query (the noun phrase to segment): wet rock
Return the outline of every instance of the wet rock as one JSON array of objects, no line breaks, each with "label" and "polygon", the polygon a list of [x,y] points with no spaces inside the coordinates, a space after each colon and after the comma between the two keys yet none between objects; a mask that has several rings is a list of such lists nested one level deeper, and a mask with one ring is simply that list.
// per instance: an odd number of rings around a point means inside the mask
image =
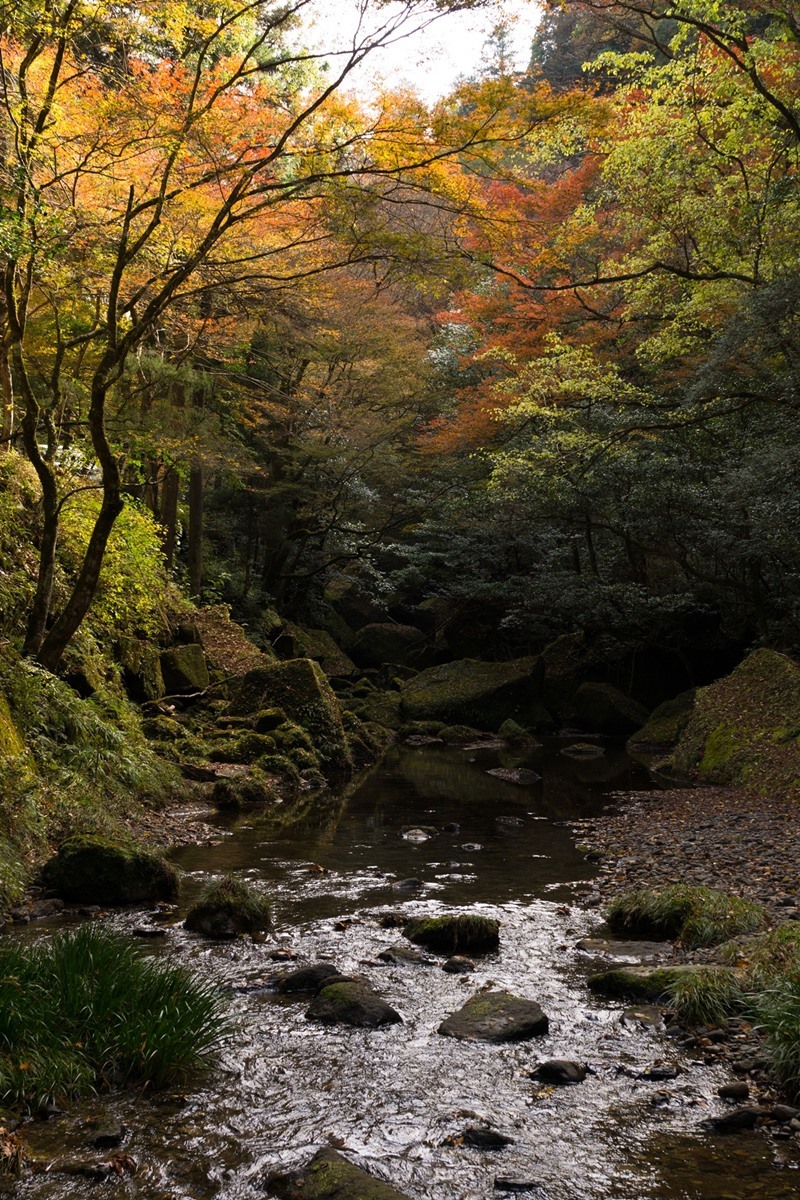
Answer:
[{"label": "wet rock", "polygon": [[406,1196],[389,1184],[377,1179],[353,1164],[333,1148],[320,1149],[306,1167],[287,1175],[274,1174],[267,1179],[267,1190],[269,1194],[283,1200],[409,1200]]},{"label": "wet rock", "polygon": [[482,851],[484,845],[477,843],[464,843],[461,847],[464,851],[469,852],[477,852]]},{"label": "wet rock", "polygon": [[378,957],[381,961],[396,965],[409,964],[423,965],[432,961],[425,956],[422,952],[402,943],[398,943],[378,953]]},{"label": "wet rock", "polygon": [[466,974],[470,973],[476,969],[476,964],[470,959],[464,956],[457,955],[449,958],[442,966],[443,971],[452,974]]},{"label": "wet rock", "polygon": [[122,1145],[127,1133],[126,1127],[118,1122],[98,1128],[89,1139],[89,1144],[97,1149],[114,1149]]},{"label": "wet rock", "polygon": [[338,968],[332,963],[322,962],[301,968],[279,978],[276,982],[277,990],[283,994],[316,994],[326,981],[340,975]]},{"label": "wet rock", "polygon": [[520,786],[529,786],[541,781],[541,776],[535,772],[531,770],[523,768],[496,768],[486,771],[488,775],[506,782]]},{"label": "wet rock", "polygon": [[661,1082],[670,1081],[678,1078],[680,1072],[680,1068],[676,1062],[663,1062],[659,1061],[649,1065],[642,1070],[635,1072],[635,1078],[645,1081],[656,1082]]},{"label": "wet rock", "polygon": [[705,1127],[717,1133],[726,1134],[739,1132],[755,1128],[757,1124],[770,1116],[770,1110],[765,1108],[750,1106],[737,1109],[718,1117],[711,1118],[704,1123]]},{"label": "wet rock", "polygon": [[723,1085],[718,1089],[717,1094],[722,1098],[737,1101],[748,1100],[750,1093],[750,1089],[748,1084],[744,1080]]},{"label": "wet rock", "polygon": [[461,827],[458,823],[454,822],[450,822],[443,826],[443,832],[453,835],[460,833]]},{"label": "wet rock", "polygon": [[604,757],[605,751],[603,747],[592,743],[584,742],[575,742],[561,749],[559,753],[563,756],[578,760],[589,760]]},{"label": "wet rock", "polygon": [[403,826],[400,831],[402,837],[409,842],[418,843],[425,842],[436,836],[438,832],[435,828],[428,826]]},{"label": "wet rock", "polygon": [[770,1111],[770,1116],[775,1120],[781,1123],[788,1123],[796,1119],[800,1116],[800,1109],[784,1104],[774,1104]]},{"label": "wet rock", "polygon": [[523,819],[519,817],[510,815],[500,815],[495,818],[496,823],[503,826],[514,827],[520,827],[524,825]]},{"label": "wet rock", "polygon": [[494,1190],[504,1192],[518,1194],[529,1192],[539,1189],[542,1185],[536,1181],[516,1179],[505,1177],[496,1177],[494,1181]]},{"label": "wet rock", "polygon": [[368,986],[357,981],[341,981],[324,985],[306,1013],[306,1019],[327,1025],[345,1024],[360,1028],[376,1028],[401,1022],[401,1015]]},{"label": "wet rock", "polygon": [[521,1041],[546,1034],[549,1027],[548,1019],[537,1002],[518,997],[506,992],[480,992],[474,996],[459,1010],[440,1023],[438,1033],[461,1040],[475,1040],[500,1043]]},{"label": "wet rock", "polygon": [[14,924],[26,924],[33,920],[42,919],[55,915],[63,911],[64,907],[64,900],[54,898],[36,901],[11,909],[9,914]]},{"label": "wet rock", "polygon": [[680,964],[659,966],[621,966],[589,976],[587,983],[590,990],[601,995],[647,1001],[656,1001],[668,994],[673,984],[682,977],[688,974],[701,975],[716,968],[706,965]]},{"label": "wet rock", "polygon": [[[407,879],[396,882],[393,886],[399,890],[408,891],[420,890],[424,886],[423,881],[415,877],[412,877]],[[405,925],[405,918],[400,923]]]},{"label": "wet rock", "polygon": [[588,1070],[586,1064],[571,1060],[559,1059],[551,1059],[540,1063],[533,1073],[534,1077],[547,1084],[562,1085],[577,1084],[584,1081]]},{"label": "wet rock", "polygon": [[478,1149],[492,1151],[503,1149],[507,1146],[514,1144],[514,1139],[497,1131],[485,1127],[473,1126],[464,1130],[460,1137],[464,1144]]},{"label": "wet rock", "polygon": [[156,939],[166,937],[167,930],[165,928],[156,926],[136,926],[132,932],[135,937]]},{"label": "wet rock", "polygon": [[171,696],[186,695],[205,690],[209,685],[210,679],[206,659],[202,648],[198,643],[174,647],[161,653],[160,658],[160,668],[166,693]]},{"label": "wet rock", "polygon": [[620,1019],[623,1026],[644,1027],[659,1030],[664,1029],[664,1010],[661,1006],[653,1005],[639,1005],[625,1010],[622,1014]]},{"label": "wet rock", "polygon": [[98,835],[77,835],[61,843],[55,856],[46,863],[42,873],[45,884],[65,900],[80,903],[113,905],[174,898],[178,892],[179,884],[177,870],[158,855],[128,843],[119,843]]},{"label": "wet rock", "polygon": [[618,960],[635,960],[638,965],[644,965],[652,961],[672,957],[674,953],[674,947],[669,942],[645,941],[619,941],[614,939],[596,938],[582,938],[576,945],[576,949],[586,953]]},{"label": "wet rock", "polygon": [[406,938],[435,952],[444,954],[473,953],[484,953],[497,949],[499,942],[499,921],[476,914],[461,914],[444,917],[422,917],[413,919],[405,926],[403,933]]},{"label": "wet rock", "polygon": [[212,939],[231,940],[242,934],[256,935],[272,929],[270,908],[267,898],[255,887],[245,879],[235,876],[224,876],[207,887],[187,913],[184,923],[186,929]]}]

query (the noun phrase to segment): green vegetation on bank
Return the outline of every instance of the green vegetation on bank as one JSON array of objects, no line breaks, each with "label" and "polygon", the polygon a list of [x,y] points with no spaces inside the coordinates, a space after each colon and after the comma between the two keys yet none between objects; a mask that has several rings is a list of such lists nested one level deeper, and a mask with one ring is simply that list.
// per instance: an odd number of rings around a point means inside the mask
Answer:
[{"label": "green vegetation on bank", "polygon": [[607,911],[607,920],[613,929],[630,935],[661,938],[678,938],[686,950],[718,945],[738,935],[754,932],[766,924],[766,913],[761,905],[705,887],[678,884],[659,890],[636,890],[614,898]]},{"label": "green vegetation on bank", "polygon": [[57,934],[51,941],[0,946],[0,1098],[6,1102],[34,1107],[122,1084],[144,1083],[159,1087],[180,1082],[195,1070],[211,1064],[229,1030],[217,990],[193,980],[184,969],[146,957],[133,945],[90,924],[73,933]]}]

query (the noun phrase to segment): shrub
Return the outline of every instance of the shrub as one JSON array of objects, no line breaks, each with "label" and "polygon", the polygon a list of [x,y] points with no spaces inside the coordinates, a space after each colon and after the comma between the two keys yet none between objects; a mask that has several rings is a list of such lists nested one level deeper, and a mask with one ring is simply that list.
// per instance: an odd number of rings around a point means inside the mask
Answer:
[{"label": "shrub", "polygon": [[229,1029],[217,990],[193,980],[184,969],[148,958],[128,942],[88,924],[76,932],[56,935],[51,941],[0,947],[0,1096],[4,1101],[34,1106],[87,1093],[113,1084],[141,1082],[159,1087],[179,1082],[196,1069],[211,1063]]},{"label": "shrub", "polygon": [[760,905],[704,887],[685,885],[674,885],[658,891],[640,890],[623,894],[612,902],[607,911],[607,921],[615,930],[639,936],[662,938],[679,938],[687,949],[718,945],[737,935],[752,932],[762,927],[766,921],[766,912]]}]

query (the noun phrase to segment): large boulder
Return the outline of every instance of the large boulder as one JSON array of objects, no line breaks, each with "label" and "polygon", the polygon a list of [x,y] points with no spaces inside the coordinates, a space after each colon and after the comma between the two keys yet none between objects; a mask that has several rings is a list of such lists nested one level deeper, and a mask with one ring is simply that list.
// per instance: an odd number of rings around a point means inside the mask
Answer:
[{"label": "large boulder", "polygon": [[545,666],[539,657],[528,657],[504,662],[488,662],[466,659],[434,667],[422,672],[404,684],[401,690],[402,712],[407,721],[434,720],[450,724],[470,725],[485,729],[497,730],[509,718],[524,726],[535,726],[547,722],[548,716],[540,699]]},{"label": "large boulder", "polygon": [[225,677],[240,675],[261,665],[266,656],[247,636],[242,626],[231,620],[226,606],[220,605],[199,609],[195,615],[195,628],[208,665],[211,670]]},{"label": "large boulder", "polygon": [[267,1182],[267,1193],[282,1200],[409,1200],[389,1184],[375,1178],[351,1163],[334,1149],[325,1148],[320,1150],[303,1169],[288,1175],[273,1175]]},{"label": "large boulder", "polygon": [[159,856],[132,844],[116,842],[98,835],[79,835],[62,842],[55,856],[44,865],[43,882],[64,900],[78,903],[112,905],[175,899],[179,889],[177,870]]},{"label": "large boulder", "polygon": [[195,643],[176,646],[162,652],[160,656],[160,663],[166,694],[171,695],[187,695],[202,691],[209,686],[210,678],[204,653],[200,644]]},{"label": "large boulder", "polygon": [[360,1028],[376,1028],[401,1022],[401,1015],[367,985],[356,980],[343,980],[324,985],[306,1012],[307,1019],[327,1025],[345,1024]]},{"label": "large boulder", "polygon": [[775,793],[792,798],[800,798],[800,666],[789,657],[767,649],[761,649],[748,656],[730,675],[698,691],[691,715],[670,762],[675,771],[694,773],[710,782],[739,784],[763,794]]},{"label": "large boulder", "polygon": [[139,639],[129,638],[120,643],[119,652],[122,665],[122,682],[129,697],[137,703],[142,704],[158,700],[165,695],[165,683],[161,667],[160,652],[152,643]]},{"label": "large boulder", "polygon": [[280,658],[287,659],[305,657],[318,662],[327,677],[339,679],[352,677],[357,673],[354,662],[336,643],[330,633],[321,629],[306,629],[288,622],[273,645]]},{"label": "large boulder", "polygon": [[435,952],[449,955],[456,954],[483,953],[495,950],[499,944],[499,922],[494,919],[472,914],[460,914],[451,916],[414,918],[403,929],[404,937]]},{"label": "large boulder", "polygon": [[547,1034],[550,1022],[537,1002],[518,997],[506,992],[494,992],[481,992],[472,997],[462,1008],[442,1022],[438,1030],[440,1034],[462,1040],[475,1040],[497,1043],[516,1042]]},{"label": "large boulder", "polygon": [[339,703],[319,665],[308,658],[274,662],[250,672],[231,685],[232,698],[227,715],[234,717],[257,713],[272,707],[283,709],[289,721],[308,732],[323,769],[328,773],[352,771],[352,761],[343,725]]},{"label": "large boulder", "polygon": [[364,626],[356,634],[350,648],[350,654],[354,662],[361,667],[380,667],[386,663],[411,664],[418,662],[425,648],[426,636],[421,630],[413,626],[391,623],[373,623]]},{"label": "large boulder", "polygon": [[659,705],[651,714],[644,726],[630,737],[627,744],[630,752],[665,752],[675,747],[688,724],[693,711],[697,691],[691,689]]},{"label": "large boulder", "polygon": [[577,690],[574,697],[574,705],[577,718],[582,727],[594,733],[612,736],[622,736],[638,730],[646,722],[648,715],[647,710],[626,694],[610,684],[598,683],[584,683]]}]

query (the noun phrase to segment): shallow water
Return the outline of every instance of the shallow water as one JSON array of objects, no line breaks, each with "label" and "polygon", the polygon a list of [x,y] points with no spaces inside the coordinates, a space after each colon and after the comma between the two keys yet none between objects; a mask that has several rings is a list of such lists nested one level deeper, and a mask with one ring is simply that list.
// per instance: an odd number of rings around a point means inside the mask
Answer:
[{"label": "shallow water", "polygon": [[[584,987],[587,963],[574,944],[599,922],[578,904],[581,882],[593,876],[565,822],[594,815],[611,801],[608,792],[644,785],[642,772],[617,752],[583,764],[563,758],[556,743],[529,756],[527,764],[542,774],[542,783],[522,788],[487,776],[487,768],[522,762],[490,751],[398,747],[346,797],[322,799],[300,825],[271,826],[252,812],[221,828],[215,844],[183,848],[173,858],[189,876],[189,895],[215,874],[237,869],[266,884],[274,897],[277,939],[264,943],[208,944],[175,926],[147,952],[174,954],[229,990],[238,1026],[219,1073],[183,1097],[132,1096],[84,1103],[59,1120],[30,1126],[29,1141],[42,1159],[86,1158],[87,1119],[119,1118],[131,1129],[126,1151],[137,1160],[138,1172],[110,1185],[120,1194],[155,1200],[251,1200],[264,1196],[267,1174],[300,1164],[328,1142],[418,1200],[480,1200],[494,1195],[497,1175],[532,1182],[545,1200],[787,1200],[800,1192],[798,1144],[776,1143],[760,1134],[722,1138],[700,1133],[700,1121],[723,1106],[714,1093],[725,1074],[680,1057],[681,1075],[669,1083],[639,1082],[620,1070],[678,1057],[675,1046],[660,1034],[620,1024],[621,1005],[598,1002]],[[363,973],[400,1012],[404,1023],[382,1030],[325,1029],[304,1020],[308,999],[288,1000],[263,990],[237,991],[281,969],[269,959],[276,942],[297,952],[300,962],[331,958],[342,971]],[[474,909],[501,920],[501,948],[466,978],[442,973],[439,964],[393,966],[378,961],[380,951],[400,939],[399,931],[383,928],[377,918],[393,908],[409,914]],[[458,1042],[438,1036],[437,1025],[480,987],[490,984],[538,1000],[551,1019],[549,1036],[520,1045],[496,1046]],[[579,1087],[538,1090],[527,1074],[542,1058],[569,1057],[587,1061],[593,1072]],[[97,1186],[55,1171],[22,1181],[14,1194],[56,1200],[97,1195]],[[444,1142],[483,1117],[515,1142],[492,1154]],[[432,826],[438,832],[422,843],[406,840],[403,826]],[[143,923],[142,912],[113,918],[122,930]],[[395,885],[410,876],[421,880],[422,890],[409,894]],[[442,832],[449,822],[459,822],[459,832]]]}]

